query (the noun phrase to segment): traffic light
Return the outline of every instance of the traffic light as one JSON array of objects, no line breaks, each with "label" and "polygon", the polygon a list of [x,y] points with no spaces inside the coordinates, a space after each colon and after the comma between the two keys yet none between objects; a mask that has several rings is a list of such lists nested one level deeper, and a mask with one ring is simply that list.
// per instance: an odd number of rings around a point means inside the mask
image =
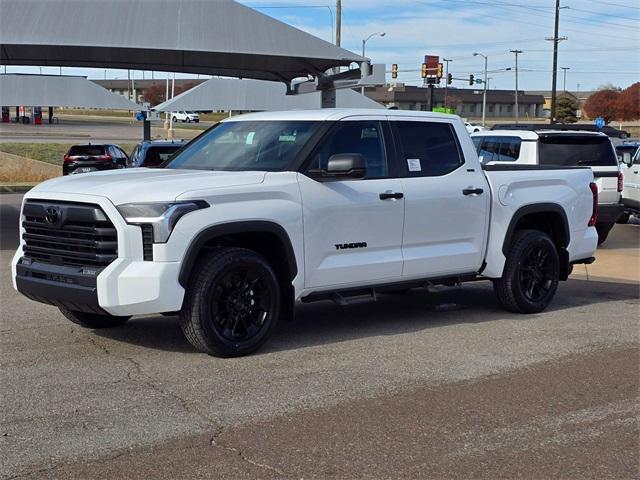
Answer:
[{"label": "traffic light", "polygon": [[393,79],[397,79],[398,75],[398,64],[392,64],[391,75]]},{"label": "traffic light", "polygon": [[453,80],[453,76],[450,72],[448,75],[447,73],[447,84],[450,85],[451,85]]},{"label": "traffic light", "polygon": [[439,79],[441,79],[443,75],[443,65],[442,63],[438,63],[437,67],[436,76]]},{"label": "traffic light", "polygon": [[421,72],[421,76],[422,78],[426,78],[427,76],[427,65],[426,63],[422,63]]},{"label": "traffic light", "polygon": [[474,75],[472,74],[470,74],[469,79],[469,85],[474,85],[475,81]]}]

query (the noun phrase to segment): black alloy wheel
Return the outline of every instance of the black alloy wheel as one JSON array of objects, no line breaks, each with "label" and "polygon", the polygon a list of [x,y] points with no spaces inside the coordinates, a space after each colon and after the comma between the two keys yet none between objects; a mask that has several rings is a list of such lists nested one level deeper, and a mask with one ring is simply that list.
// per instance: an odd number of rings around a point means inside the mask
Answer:
[{"label": "black alloy wheel", "polygon": [[244,342],[256,336],[265,325],[265,321],[272,312],[274,300],[274,293],[264,274],[250,265],[245,266],[237,266],[226,272],[213,288],[210,301],[211,317],[214,327],[221,337],[233,342]]},{"label": "black alloy wheel", "polygon": [[549,293],[554,283],[555,270],[555,264],[552,259],[551,253],[545,244],[533,244],[524,254],[519,271],[519,279],[522,292],[527,300],[534,302],[538,302],[545,298]]}]

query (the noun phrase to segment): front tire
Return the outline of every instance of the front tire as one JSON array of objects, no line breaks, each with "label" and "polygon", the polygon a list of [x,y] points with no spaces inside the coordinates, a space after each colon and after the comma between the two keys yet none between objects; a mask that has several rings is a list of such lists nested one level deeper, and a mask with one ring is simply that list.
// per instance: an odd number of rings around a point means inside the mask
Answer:
[{"label": "front tire", "polygon": [[555,245],[546,233],[535,230],[522,230],[517,233],[510,248],[502,277],[494,282],[494,287],[498,300],[507,310],[519,313],[537,313],[542,311],[549,305],[557,290],[559,279],[559,256]]},{"label": "front tire", "polygon": [[180,315],[180,325],[186,337],[195,348],[205,353],[219,357],[233,357],[251,354],[260,348],[267,340],[275,329],[280,315],[281,293],[277,278],[272,268],[264,258],[252,250],[230,247],[224,247],[202,257],[187,291],[184,305]]},{"label": "front tire", "polygon": [[177,123],[177,117],[173,116],[175,117],[172,117],[172,121],[175,123]]},{"label": "front tire", "polygon": [[60,312],[68,319],[74,323],[85,328],[96,329],[109,328],[121,325],[128,321],[132,317],[128,316],[116,316],[104,315],[68,310],[64,308],[59,308]]}]

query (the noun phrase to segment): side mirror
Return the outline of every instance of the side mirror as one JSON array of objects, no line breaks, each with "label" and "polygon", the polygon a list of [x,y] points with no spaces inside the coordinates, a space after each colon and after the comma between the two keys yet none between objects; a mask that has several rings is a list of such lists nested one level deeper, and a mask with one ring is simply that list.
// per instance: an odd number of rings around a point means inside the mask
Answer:
[{"label": "side mirror", "polygon": [[622,163],[623,163],[630,167],[632,162],[631,153],[629,152],[624,152],[622,158]]},{"label": "side mirror", "polygon": [[319,180],[326,179],[338,179],[342,178],[361,179],[365,177],[367,173],[366,161],[361,154],[353,153],[334,154],[329,158],[326,169],[320,170],[314,170],[308,171],[311,177]]}]

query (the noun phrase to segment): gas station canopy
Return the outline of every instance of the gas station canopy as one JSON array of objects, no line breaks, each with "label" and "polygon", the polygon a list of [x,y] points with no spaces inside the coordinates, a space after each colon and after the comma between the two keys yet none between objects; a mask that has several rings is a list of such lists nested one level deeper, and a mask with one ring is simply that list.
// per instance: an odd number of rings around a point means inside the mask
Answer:
[{"label": "gas station canopy", "polygon": [[0,75],[0,106],[37,106],[60,107],[75,107],[122,110],[140,111],[142,107],[120,95],[112,93],[84,77],[72,76],[42,75],[14,74]]},{"label": "gas station canopy", "polygon": [[207,74],[288,82],[297,77],[321,75],[330,68],[364,62],[364,58],[304,32],[231,0],[129,0],[107,1],[65,0],[0,0],[0,64],[135,69]]},{"label": "gas station canopy", "polygon": [[[283,83],[258,80],[213,78],[153,108],[153,110],[164,112],[179,111],[224,110],[253,111],[268,111],[321,108],[321,93],[316,91],[294,95],[286,95],[286,87]],[[336,91],[336,108],[384,108],[380,104],[347,87]]]}]

